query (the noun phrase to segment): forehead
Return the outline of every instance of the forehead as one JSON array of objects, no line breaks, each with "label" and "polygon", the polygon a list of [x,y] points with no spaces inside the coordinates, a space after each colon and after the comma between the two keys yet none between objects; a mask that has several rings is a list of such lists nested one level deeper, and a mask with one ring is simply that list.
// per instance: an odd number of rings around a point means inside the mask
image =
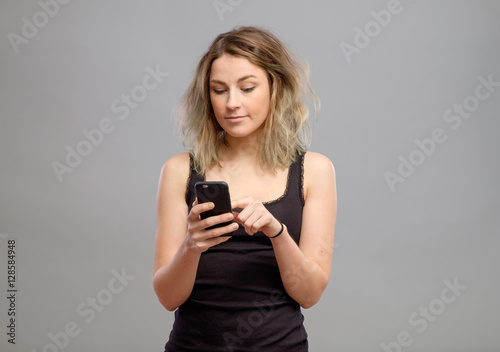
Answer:
[{"label": "forehead", "polygon": [[212,62],[211,68],[210,79],[220,80],[229,83],[237,80],[242,77],[252,75],[258,78],[266,77],[266,73],[263,69],[247,60],[246,58],[224,54]]}]

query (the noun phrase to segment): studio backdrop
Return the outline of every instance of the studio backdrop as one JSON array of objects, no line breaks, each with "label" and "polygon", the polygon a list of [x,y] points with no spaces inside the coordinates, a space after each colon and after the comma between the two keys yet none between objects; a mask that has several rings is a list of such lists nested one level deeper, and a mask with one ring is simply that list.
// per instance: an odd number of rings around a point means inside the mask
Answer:
[{"label": "studio backdrop", "polygon": [[5,352],[41,352],[162,351],[173,322],[173,313],[166,311],[157,300],[152,285],[157,186],[160,169],[167,158],[184,151],[174,117],[174,109],[193,76],[196,63],[217,34],[242,25],[262,26],[272,31],[309,65],[311,82],[321,101],[321,111],[310,115],[313,136],[311,150],[327,155],[337,168],[338,214],[331,280],[318,305],[303,311],[311,352],[402,352],[499,352],[498,320],[500,205],[499,131],[500,91],[500,3],[496,1],[441,0],[311,1],[286,0],[96,1],[69,0],[5,1],[0,3],[0,351]]}]

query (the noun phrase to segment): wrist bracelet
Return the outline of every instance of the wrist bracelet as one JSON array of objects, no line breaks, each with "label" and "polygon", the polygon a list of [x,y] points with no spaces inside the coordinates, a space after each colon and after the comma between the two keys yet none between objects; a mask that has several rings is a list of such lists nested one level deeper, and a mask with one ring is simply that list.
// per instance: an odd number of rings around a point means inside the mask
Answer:
[{"label": "wrist bracelet", "polygon": [[281,221],[277,220],[279,221],[281,225],[281,229],[275,236],[269,237],[269,238],[273,239],[271,238],[275,238],[282,234],[282,233],[284,229],[284,225]]}]

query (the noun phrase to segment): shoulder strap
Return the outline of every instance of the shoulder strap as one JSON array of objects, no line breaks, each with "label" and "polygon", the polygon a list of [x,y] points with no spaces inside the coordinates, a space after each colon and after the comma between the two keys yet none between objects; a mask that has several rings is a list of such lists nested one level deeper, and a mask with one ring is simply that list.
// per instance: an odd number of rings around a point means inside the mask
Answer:
[{"label": "shoulder strap", "polygon": [[186,196],[185,194],[186,203],[191,210],[191,206],[194,201],[195,197],[194,186],[198,181],[203,181],[204,177],[196,172],[194,169],[194,162],[193,157],[190,153],[190,169],[189,176],[187,180],[186,189]]},{"label": "shoulder strap", "polygon": [[290,188],[288,191],[295,199],[299,198],[302,208],[305,204],[304,197],[304,193],[303,189],[304,185],[304,154],[298,154],[293,162],[290,166],[290,174],[289,178],[290,178],[288,186]]},{"label": "shoulder strap", "polygon": [[297,172],[298,174],[297,179],[298,177],[298,186],[300,198],[303,207],[305,203],[304,192],[304,155],[306,154],[299,154],[297,158],[296,162],[298,170]]}]

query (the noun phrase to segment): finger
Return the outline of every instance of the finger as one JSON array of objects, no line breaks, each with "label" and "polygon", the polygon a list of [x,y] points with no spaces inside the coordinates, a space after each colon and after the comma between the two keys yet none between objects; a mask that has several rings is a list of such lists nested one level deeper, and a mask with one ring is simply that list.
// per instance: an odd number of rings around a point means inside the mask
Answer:
[{"label": "finger", "polygon": [[253,227],[253,221],[248,221],[248,220],[241,224],[244,228],[246,233],[250,235],[252,235],[256,232],[257,232]]},{"label": "finger", "polygon": [[204,203],[200,203],[196,205],[191,209],[198,215],[209,210],[213,209],[215,206],[216,205],[212,202],[208,202]]},{"label": "finger", "polygon": [[[277,221],[272,219],[271,221],[270,221],[264,217],[260,217],[254,224],[253,222],[253,227],[257,229],[256,231],[262,231],[264,232],[264,230],[268,232],[271,231],[270,227],[273,221]],[[278,230],[277,230],[276,233],[280,231]],[[268,233],[266,233],[264,234],[268,235]]]},{"label": "finger", "polygon": [[212,238],[215,238],[221,236],[227,237],[231,237],[232,233],[236,230],[237,230],[239,226],[236,222],[232,222],[232,223],[225,226],[220,227],[209,230],[206,231],[208,236]]},{"label": "finger", "polygon": [[255,207],[253,203],[249,204],[238,214],[236,219],[239,223],[243,224],[252,214],[255,210]]},{"label": "finger", "polygon": [[192,235],[193,239],[198,243],[206,241],[210,241],[211,239],[216,238],[220,236],[231,237],[232,233],[240,226],[237,223],[233,222],[225,226],[218,227],[211,229],[207,230],[206,231],[204,227]]},{"label": "finger", "polygon": [[204,212],[214,208],[215,206],[216,205],[212,202],[207,202],[205,203],[197,204],[191,208],[190,215],[189,215],[191,220],[195,220],[199,219],[199,215]]},{"label": "finger", "polygon": [[205,219],[200,222],[200,225],[206,228],[222,223],[233,220],[233,214],[231,213],[225,213],[223,214],[209,217]]},{"label": "finger", "polygon": [[232,237],[230,236],[220,236],[222,237],[208,238],[203,240],[201,239],[195,240],[196,245],[201,252],[204,252],[211,247],[215,246],[230,239]]},{"label": "finger", "polygon": [[210,246],[212,247],[216,245],[224,242],[230,239],[232,237],[230,236],[221,236],[217,237],[210,239]]},{"label": "finger", "polygon": [[233,208],[240,208],[244,209],[246,207],[252,202],[254,201],[253,198],[249,197],[245,198],[233,200],[232,199],[231,206]]},{"label": "finger", "polygon": [[254,212],[247,220],[244,225],[253,233],[259,232],[261,228],[265,225],[265,221],[266,221],[261,215]]}]

